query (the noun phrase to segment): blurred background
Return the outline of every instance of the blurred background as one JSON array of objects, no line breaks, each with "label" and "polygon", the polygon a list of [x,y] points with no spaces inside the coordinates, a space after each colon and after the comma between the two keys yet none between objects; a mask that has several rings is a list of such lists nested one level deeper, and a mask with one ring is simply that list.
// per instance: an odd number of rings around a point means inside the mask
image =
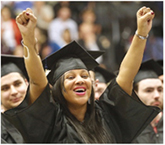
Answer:
[{"label": "blurred background", "polygon": [[137,28],[136,23],[136,14],[137,10],[143,6],[150,7],[155,13],[155,18],[153,22],[153,27],[150,33],[145,50],[143,61],[147,60],[152,58],[156,60],[163,60],[163,1],[119,1],[72,1],[1,1],[1,54],[10,54],[19,56],[23,56],[23,51],[21,43],[22,38],[18,28],[15,21],[16,16],[21,12],[27,8],[31,8],[37,18],[37,25],[35,33],[37,40],[38,38],[37,48],[42,59],[74,40],[75,40],[83,47],[88,50],[104,50],[105,54],[97,59],[101,66],[111,71],[117,71],[124,56],[128,49],[135,32]]}]

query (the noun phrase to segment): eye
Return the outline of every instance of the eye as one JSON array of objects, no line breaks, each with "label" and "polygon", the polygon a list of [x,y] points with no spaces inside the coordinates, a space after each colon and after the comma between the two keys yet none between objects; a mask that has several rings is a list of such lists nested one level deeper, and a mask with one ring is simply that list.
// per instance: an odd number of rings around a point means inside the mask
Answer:
[{"label": "eye", "polygon": [[87,79],[88,77],[88,75],[82,75],[82,78]]},{"label": "eye", "polygon": [[158,92],[163,92],[163,88],[158,88]]},{"label": "eye", "polygon": [[1,91],[5,91],[9,90],[10,87],[8,86],[3,86],[2,88],[1,86]]},{"label": "eye", "polygon": [[81,77],[85,79],[89,78],[89,73],[85,72],[84,71],[81,75]]},{"label": "eye", "polygon": [[74,80],[74,76],[67,76],[66,79],[72,80],[73,78]]},{"label": "eye", "polygon": [[149,93],[153,92],[153,89],[147,89],[146,92]]},{"label": "eye", "polygon": [[23,83],[20,81],[16,81],[14,84],[14,86],[18,87]]}]

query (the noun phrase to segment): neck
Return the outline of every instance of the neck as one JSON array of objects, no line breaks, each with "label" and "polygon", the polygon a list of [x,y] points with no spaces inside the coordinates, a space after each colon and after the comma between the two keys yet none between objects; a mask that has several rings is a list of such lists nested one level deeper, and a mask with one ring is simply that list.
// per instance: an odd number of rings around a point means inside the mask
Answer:
[{"label": "neck", "polygon": [[161,112],[150,122],[152,123],[150,123],[152,127],[155,127],[159,120],[160,120],[162,116],[162,112]]},{"label": "neck", "polygon": [[83,122],[84,120],[85,115],[87,108],[87,104],[84,105],[80,107],[72,107],[74,106],[70,107],[69,108],[70,112],[75,116],[78,121]]}]

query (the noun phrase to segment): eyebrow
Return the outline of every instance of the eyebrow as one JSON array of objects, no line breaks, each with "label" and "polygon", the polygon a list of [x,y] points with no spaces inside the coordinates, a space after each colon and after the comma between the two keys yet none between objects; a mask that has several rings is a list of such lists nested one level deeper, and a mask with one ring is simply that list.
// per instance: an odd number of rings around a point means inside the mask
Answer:
[{"label": "eyebrow", "polygon": [[[66,72],[65,75],[69,73],[74,73],[74,70],[70,70]],[[84,69],[81,69],[81,72],[87,72],[88,74],[88,71]]]},{"label": "eyebrow", "polygon": [[[12,84],[16,82],[23,82],[19,79],[15,80],[12,82]],[[5,84],[1,85],[1,88],[3,86],[10,85],[8,84]]]},{"label": "eyebrow", "polygon": [[[148,87],[144,88],[144,90],[147,89],[155,89],[154,85],[153,87],[151,86]],[[164,88],[162,86],[158,86],[155,88]]]}]

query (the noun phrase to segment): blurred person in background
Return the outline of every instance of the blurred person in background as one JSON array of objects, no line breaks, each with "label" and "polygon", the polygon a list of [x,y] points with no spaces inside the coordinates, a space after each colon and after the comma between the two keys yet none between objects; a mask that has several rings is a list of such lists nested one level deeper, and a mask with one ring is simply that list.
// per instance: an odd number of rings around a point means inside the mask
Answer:
[{"label": "blurred person in background", "polygon": [[[53,5],[53,7],[54,13],[57,14],[60,8],[65,6],[70,8],[71,12],[72,13],[71,18],[75,20],[77,23],[79,25],[81,21],[80,14],[87,6],[89,2],[87,1],[59,1],[57,2]],[[55,15],[55,19],[57,16],[58,15]]]},{"label": "blurred person in background", "polygon": [[159,25],[161,24],[158,25],[153,27],[153,28],[150,34],[150,37],[147,42],[146,47],[144,54],[143,61],[149,60],[150,59],[159,60],[163,59],[163,52],[162,54],[163,50],[163,25]]},{"label": "blurred person in background", "polygon": [[50,23],[48,30],[48,34],[49,38],[50,41],[55,43],[61,47],[62,47],[67,44],[66,43],[63,38],[62,36],[64,31],[64,30],[68,29],[70,32],[72,41],[73,40],[77,40],[78,38],[78,26],[76,22],[72,19],[71,18],[71,11],[69,7],[64,6],[60,8],[57,13],[57,17],[51,22]]},{"label": "blurred person in background", "polygon": [[54,17],[54,18],[58,17],[57,14],[60,8],[63,7],[67,7],[71,8],[70,5],[72,2],[68,1],[58,1],[60,2],[56,2],[53,6],[53,10],[55,14]]},{"label": "blurred person in background", "polygon": [[53,42],[49,41],[48,36],[47,38],[47,34],[43,33],[45,32],[37,26],[35,29],[35,37],[37,38],[37,42],[36,46],[37,44],[37,49],[41,58],[42,59],[56,51],[60,49],[60,46]]},{"label": "blurred person in background", "polygon": [[[116,76],[115,74],[111,72],[104,68],[100,67],[95,67],[94,70],[96,83],[95,92],[95,100],[99,100],[99,99],[103,93],[103,91],[104,93],[111,80],[115,78]],[[105,93],[104,94],[105,96]]]},{"label": "blurred person in background", "polygon": [[45,1],[34,1],[33,3],[33,7],[32,9],[37,18],[37,27],[39,27],[42,31],[43,29],[44,33],[47,33],[49,25],[49,24],[53,19],[56,14],[56,13],[53,12],[53,6],[52,6]]},{"label": "blurred person in background", "polygon": [[139,98],[145,105],[152,106],[156,106],[160,108],[162,110],[151,122],[143,131],[133,142],[134,143],[163,143],[163,87],[162,82],[159,78],[159,76],[163,74],[163,70],[155,60],[151,59],[150,60],[143,62],[138,73],[137,74],[134,80],[134,89],[137,94]]},{"label": "blurred person in background", "polygon": [[71,33],[69,29],[65,29],[62,34],[62,37],[65,43],[68,44],[72,41],[71,37]]},{"label": "blurred person in background", "polygon": [[23,57],[24,53],[22,46],[23,45],[19,45],[14,49],[13,54],[13,55],[21,57]]},{"label": "blurred person in background", "polygon": [[13,8],[15,12],[16,16],[17,15],[22,11],[27,9],[25,8],[29,8],[27,7],[32,8],[33,6],[34,1],[14,1],[13,4]]},{"label": "blurred person in background", "polygon": [[57,14],[53,12],[53,6],[51,5],[55,4],[50,2],[44,1],[34,1],[33,4],[32,11],[33,9],[35,16],[36,14],[37,20],[37,26],[35,30],[35,34],[37,39],[38,39],[37,46],[38,44],[38,50],[40,55],[42,59],[61,48],[55,43],[49,41],[48,36],[48,30],[50,22],[55,18],[53,17]]},{"label": "blurred person in background", "polygon": [[96,34],[100,34],[101,32],[101,25],[97,24],[96,21],[96,16],[95,12],[91,9],[87,8],[89,9],[86,9],[82,11],[80,17],[81,15],[81,22],[82,20],[81,24],[82,23],[86,22],[85,23],[93,24],[94,30],[94,31]]},{"label": "blurred person in background", "polygon": [[12,18],[12,14],[13,12],[9,6],[3,6],[1,10],[1,53],[4,54],[13,54],[14,51],[17,46],[21,45],[21,41],[22,37],[17,25],[16,26],[16,22],[15,19]]},{"label": "blurred person in background", "polygon": [[105,51],[104,55],[99,57],[95,60],[100,63],[102,66],[102,67],[106,68],[106,65],[105,65],[108,59],[108,53],[107,53],[109,49],[108,49],[110,45],[110,43],[108,39],[106,37],[105,39],[101,41],[103,42],[104,40],[105,44],[105,45],[102,44],[100,40],[100,39],[105,36],[100,37],[96,34],[94,29],[95,29],[93,24],[92,23],[88,23],[84,22],[85,23],[81,23],[79,27],[79,41],[78,39],[79,44],[85,48],[87,50],[94,50],[96,51],[101,50]]}]

